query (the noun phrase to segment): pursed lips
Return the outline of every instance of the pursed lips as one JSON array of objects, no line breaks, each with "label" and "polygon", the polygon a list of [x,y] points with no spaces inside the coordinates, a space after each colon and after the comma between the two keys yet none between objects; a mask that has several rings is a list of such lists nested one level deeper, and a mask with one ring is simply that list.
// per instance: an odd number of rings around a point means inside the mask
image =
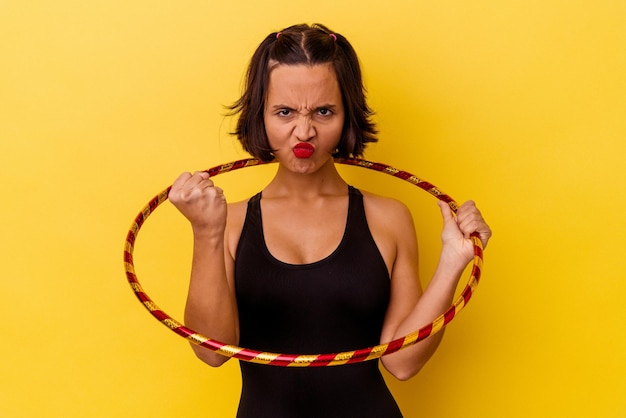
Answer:
[{"label": "pursed lips", "polygon": [[298,158],[303,158],[305,159],[311,157],[315,150],[315,148],[309,143],[299,143],[294,146],[293,151],[294,155]]}]

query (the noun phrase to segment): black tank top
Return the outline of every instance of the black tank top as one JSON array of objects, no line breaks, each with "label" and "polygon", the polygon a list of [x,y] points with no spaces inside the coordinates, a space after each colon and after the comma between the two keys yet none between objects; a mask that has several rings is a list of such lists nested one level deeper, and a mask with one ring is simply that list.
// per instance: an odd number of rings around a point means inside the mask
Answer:
[{"label": "black tank top", "polygon": [[[362,195],[357,189],[349,186],[349,207],[345,231],[339,246],[326,258],[310,264],[295,265],[282,262],[271,255],[264,240],[260,203],[261,192],[250,199],[236,255],[235,270],[236,295],[238,304],[241,346],[264,351],[293,354],[314,354],[345,351],[372,346],[378,344],[390,295],[390,279],[385,263],[374,241],[367,224]],[[348,365],[324,367],[291,368],[240,362],[243,385],[237,418],[392,418],[403,416],[383,379],[377,360]]]}]

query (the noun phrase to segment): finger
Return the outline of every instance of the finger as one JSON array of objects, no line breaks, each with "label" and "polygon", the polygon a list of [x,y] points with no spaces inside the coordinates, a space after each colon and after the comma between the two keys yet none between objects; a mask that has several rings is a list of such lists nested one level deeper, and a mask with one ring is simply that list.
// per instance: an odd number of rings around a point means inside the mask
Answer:
[{"label": "finger", "polygon": [[454,219],[450,206],[446,203],[440,200],[437,201],[438,205],[440,209],[444,222],[444,223]]},{"label": "finger", "polygon": [[192,176],[192,174],[188,172],[182,172],[173,183],[172,186],[173,189],[177,189],[179,188],[189,180]]},{"label": "finger", "polygon": [[215,186],[215,188],[217,195],[221,200],[226,201],[226,197],[225,197],[223,189],[222,189],[219,187]]},{"label": "finger", "polygon": [[210,174],[206,171],[198,171],[194,174],[205,180],[210,178]]},{"label": "finger", "polygon": [[201,180],[197,185],[193,186],[198,188],[205,189],[215,187],[215,186],[214,182],[210,179],[203,179],[205,180]]},{"label": "finger", "polygon": [[462,232],[465,238],[470,238],[471,234],[478,231],[480,224],[477,220],[471,219],[467,219],[460,223],[459,224],[459,228]]},{"label": "finger", "polygon": [[466,238],[469,238],[472,233],[478,233],[484,248],[486,246],[492,234],[491,230],[473,201],[468,201],[462,205],[459,209],[457,220],[459,223],[459,227]]},{"label": "finger", "polygon": [[484,221],[480,213],[477,209],[473,208],[466,208],[466,210],[457,217],[457,221],[461,230],[467,238],[473,233],[478,231],[484,225]]},{"label": "finger", "polygon": [[208,173],[203,171],[202,172],[198,171],[197,171],[193,174],[192,178],[194,181],[198,183],[209,180],[209,176],[210,177]]},{"label": "finger", "polygon": [[449,219],[453,217],[452,211],[448,203],[445,202],[439,199],[437,203],[441,211],[443,217],[447,219]]},{"label": "finger", "polygon": [[477,208],[474,201],[468,200],[459,207],[457,211],[457,220],[460,224],[465,220],[472,217],[474,214],[478,214],[480,217],[480,213]]},{"label": "finger", "polygon": [[489,241],[492,235],[492,232],[490,227],[485,223],[483,223],[483,226],[478,230],[477,231],[479,234],[480,239],[484,248],[486,248]]},{"label": "finger", "polygon": [[201,172],[195,171],[187,180],[182,187],[185,191],[191,192],[197,188],[203,189],[201,188],[213,187],[213,181],[209,179],[209,174],[205,172]]}]

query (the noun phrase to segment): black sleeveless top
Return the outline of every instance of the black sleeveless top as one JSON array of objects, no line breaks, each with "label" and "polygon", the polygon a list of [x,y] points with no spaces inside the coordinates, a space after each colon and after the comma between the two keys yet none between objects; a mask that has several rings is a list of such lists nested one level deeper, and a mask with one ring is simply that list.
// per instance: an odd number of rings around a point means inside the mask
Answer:
[{"label": "black sleeveless top", "polygon": [[[349,210],[343,238],[333,253],[318,262],[300,265],[287,264],[274,258],[267,249],[263,234],[260,204],[261,192],[250,199],[244,225],[236,254],[235,275],[236,294],[239,312],[240,346],[258,350],[291,354],[315,354],[354,350],[378,344],[390,295],[390,280],[386,266],[367,225],[362,194],[355,188],[349,186]],[[403,416],[383,379],[376,360],[348,365],[324,367],[289,368],[240,362],[243,385],[237,418],[393,418]]]}]

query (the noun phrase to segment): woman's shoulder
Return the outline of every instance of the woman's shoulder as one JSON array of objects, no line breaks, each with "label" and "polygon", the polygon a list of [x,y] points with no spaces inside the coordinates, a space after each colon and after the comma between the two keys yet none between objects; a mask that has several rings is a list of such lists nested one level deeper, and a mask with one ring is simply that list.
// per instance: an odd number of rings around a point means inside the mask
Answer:
[{"label": "woman's shoulder", "polygon": [[248,205],[249,200],[243,200],[228,204],[227,229],[236,230],[240,231],[243,226],[245,219],[247,211]]},{"label": "woman's shoulder", "polygon": [[364,190],[359,190],[363,196],[364,204],[366,206],[366,210],[369,209],[375,212],[384,212],[388,214],[410,214],[408,207],[404,203],[397,199],[390,197],[380,195]]},{"label": "woman's shoulder", "polygon": [[394,268],[399,252],[408,249],[416,248],[416,240],[415,229],[411,212],[405,204],[397,199],[380,195],[365,191],[361,191],[363,198],[365,213],[369,229],[391,274]]},{"label": "woman's shoulder", "polygon": [[248,201],[250,200],[244,200],[235,202],[228,204],[228,212],[230,216],[231,212],[234,215],[245,216],[245,214],[247,209]]},{"label": "woman's shoulder", "polygon": [[360,190],[362,194],[366,215],[369,223],[381,223],[388,226],[397,226],[400,228],[404,228],[410,225],[412,230],[412,216],[410,210],[404,203],[397,199],[390,197],[379,195],[368,191]]}]

